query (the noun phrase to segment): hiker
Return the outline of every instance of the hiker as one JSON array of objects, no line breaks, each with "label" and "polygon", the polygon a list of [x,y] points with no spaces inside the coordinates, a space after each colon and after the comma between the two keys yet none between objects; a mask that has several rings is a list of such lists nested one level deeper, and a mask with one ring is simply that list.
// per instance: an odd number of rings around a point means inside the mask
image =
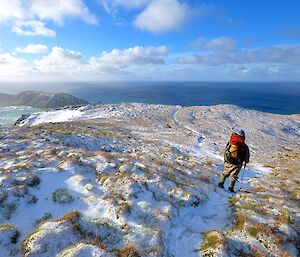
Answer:
[{"label": "hiker", "polygon": [[227,143],[224,155],[224,170],[220,176],[220,180],[218,185],[220,188],[224,188],[224,181],[229,175],[230,177],[229,191],[234,193],[234,186],[238,178],[238,175],[243,165],[244,165],[244,169],[249,161],[250,155],[248,146],[245,143],[245,133],[243,130],[239,130],[239,131],[232,134],[228,143]]}]

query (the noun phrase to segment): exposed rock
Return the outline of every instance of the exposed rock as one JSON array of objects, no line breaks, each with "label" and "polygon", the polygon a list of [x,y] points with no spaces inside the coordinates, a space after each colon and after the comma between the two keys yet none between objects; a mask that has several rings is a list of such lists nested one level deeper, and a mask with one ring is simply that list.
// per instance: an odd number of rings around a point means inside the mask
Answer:
[{"label": "exposed rock", "polygon": [[30,114],[21,114],[23,115],[19,118],[17,120],[14,124],[15,126],[19,124],[24,120],[28,118],[29,118]]}]

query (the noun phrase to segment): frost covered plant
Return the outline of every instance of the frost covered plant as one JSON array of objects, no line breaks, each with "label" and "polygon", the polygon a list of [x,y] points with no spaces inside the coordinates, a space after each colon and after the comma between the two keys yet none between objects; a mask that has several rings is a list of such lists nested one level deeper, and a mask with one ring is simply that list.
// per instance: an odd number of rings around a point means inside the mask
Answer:
[{"label": "frost covered plant", "polygon": [[233,206],[239,201],[239,198],[234,197],[230,197],[232,198],[228,198],[230,199],[228,200],[232,207]]},{"label": "frost covered plant", "polygon": [[17,208],[17,205],[14,203],[9,203],[7,204],[2,204],[1,208],[2,210],[2,214],[4,218],[9,219],[10,219],[12,215],[13,215]]},{"label": "frost covered plant", "polygon": [[[20,233],[18,229],[14,226],[10,224],[4,224],[0,226],[0,246],[4,239],[5,240],[7,240],[9,237],[10,242],[14,244],[16,244],[20,235]],[[3,237],[3,240],[2,239]]]},{"label": "frost covered plant", "polygon": [[38,200],[36,196],[34,195],[30,196],[32,197],[26,202],[29,204],[35,204]]},{"label": "frost covered plant", "polygon": [[53,201],[58,203],[61,204],[70,203],[74,201],[74,197],[69,194],[66,189],[58,189],[52,193],[52,199]]},{"label": "frost covered plant", "polygon": [[292,223],[292,219],[290,213],[288,211],[284,211],[283,213],[277,216],[277,221],[282,224],[288,224]]},{"label": "frost covered plant", "polygon": [[247,222],[247,217],[241,214],[236,214],[234,218],[235,218],[236,228],[239,230],[243,230],[245,222],[246,220]]},{"label": "frost covered plant", "polygon": [[52,214],[47,212],[42,216],[44,217],[40,217],[42,218],[36,220],[35,223],[35,225],[38,225],[43,222],[52,218]]},{"label": "frost covered plant", "polygon": [[74,210],[72,211],[67,213],[61,217],[56,220],[57,221],[67,221],[71,223],[74,231],[78,231],[80,230],[79,227],[79,220],[81,216],[80,212],[76,210]]},{"label": "frost covered plant", "polygon": [[4,191],[0,191],[0,204],[2,204],[4,202],[8,195],[8,193]]},{"label": "frost covered plant", "polygon": [[135,246],[131,245],[127,246],[119,251],[117,255],[119,257],[138,257],[140,256],[137,251]]},{"label": "frost covered plant", "polygon": [[40,184],[40,178],[35,174],[31,176],[27,183],[28,186],[30,187],[34,187]]},{"label": "frost covered plant", "polygon": [[224,240],[219,232],[215,230],[211,230],[213,231],[208,231],[204,233],[203,238],[203,243],[200,250],[204,251],[205,252],[209,250],[214,250],[219,248],[223,246],[224,244]]},{"label": "frost covered plant", "polygon": [[247,231],[251,236],[256,238],[259,234],[266,234],[270,233],[269,229],[260,224],[252,224],[246,229]]}]

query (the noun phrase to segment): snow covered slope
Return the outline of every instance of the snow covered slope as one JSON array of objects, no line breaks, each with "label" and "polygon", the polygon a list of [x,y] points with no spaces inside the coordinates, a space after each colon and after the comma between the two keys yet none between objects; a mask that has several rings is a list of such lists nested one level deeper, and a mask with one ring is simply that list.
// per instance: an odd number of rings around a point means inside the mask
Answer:
[{"label": "snow covered slope", "polygon": [[[0,223],[0,256],[179,256],[297,256],[299,252],[300,225],[299,208],[300,194],[299,189],[300,123],[296,116],[277,115],[242,109],[231,105],[189,107],[136,104],[90,106],[33,114],[18,127],[0,128]],[[223,166],[222,153],[231,131],[241,127],[247,132],[247,142],[251,150],[251,164],[241,172],[236,188],[241,190],[236,195],[215,187]]]}]

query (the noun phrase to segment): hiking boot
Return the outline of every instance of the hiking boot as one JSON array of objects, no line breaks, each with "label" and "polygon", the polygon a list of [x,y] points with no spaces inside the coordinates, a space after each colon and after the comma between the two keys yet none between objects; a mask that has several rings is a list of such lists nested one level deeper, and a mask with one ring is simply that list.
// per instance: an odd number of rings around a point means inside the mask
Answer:
[{"label": "hiking boot", "polygon": [[222,182],[218,183],[218,187],[223,188],[224,188],[224,183],[220,183]]},{"label": "hiking boot", "polygon": [[229,191],[232,193],[235,193],[234,189],[231,187],[229,187]]}]

